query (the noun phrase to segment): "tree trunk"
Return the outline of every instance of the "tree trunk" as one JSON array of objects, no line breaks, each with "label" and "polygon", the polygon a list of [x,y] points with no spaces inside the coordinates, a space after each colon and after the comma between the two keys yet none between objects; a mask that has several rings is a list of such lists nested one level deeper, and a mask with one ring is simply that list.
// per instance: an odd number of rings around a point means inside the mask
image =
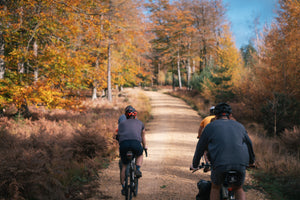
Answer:
[{"label": "tree trunk", "polygon": [[190,84],[191,74],[191,70],[190,59],[188,59],[187,68],[187,88],[190,89]]},{"label": "tree trunk", "polygon": [[172,60],[172,88],[174,92],[175,90],[175,84],[174,71],[174,65]]},{"label": "tree trunk", "polygon": [[180,57],[179,50],[178,48],[177,61],[177,65],[178,77],[179,87],[181,90],[182,86],[181,79],[180,64]]},{"label": "tree trunk", "polygon": [[92,92],[92,100],[96,100],[97,98],[97,87],[93,85]]},{"label": "tree trunk", "polygon": [[[2,57],[3,56],[4,58],[4,53],[5,43],[3,35],[3,33],[4,32],[0,31],[0,80],[3,79],[4,79],[5,69],[5,63]],[[0,5],[4,7],[1,9],[5,10],[7,9],[5,3],[6,2],[0,1]],[[2,19],[0,22],[0,26],[2,26]]]},{"label": "tree trunk", "polygon": [[[38,47],[37,42],[35,39],[33,46],[34,55],[37,60],[38,52]],[[36,82],[38,79],[38,66],[35,66],[34,69],[34,81]]]},{"label": "tree trunk", "polygon": [[277,111],[278,101],[276,97],[276,95],[274,95],[273,105],[271,106],[273,106],[274,116],[274,136],[278,135],[277,134]]},{"label": "tree trunk", "polygon": [[[107,97],[109,102],[113,101],[112,100],[112,96],[111,79],[111,39],[112,39],[111,35],[111,31],[109,31],[109,35],[108,48],[108,55],[107,72]],[[112,12],[111,14],[112,8],[112,1],[110,0],[109,3],[110,14],[109,15],[109,21],[111,21]]]},{"label": "tree trunk", "polygon": [[21,74],[25,73],[24,64],[24,62],[19,62],[18,65],[18,72]]},{"label": "tree trunk", "polygon": [[112,99],[112,95],[111,82],[111,45],[109,40],[108,49],[108,56],[107,71],[107,95],[108,101],[110,101],[111,103]]},{"label": "tree trunk", "polygon": [[5,44],[4,46],[4,41],[3,36],[1,31],[0,36],[0,79],[4,79],[5,68],[4,61],[2,58],[3,55],[4,57],[4,50]]},{"label": "tree trunk", "polygon": [[[98,83],[97,79],[94,79],[92,89],[92,100],[96,100],[97,98],[97,93]],[[98,70],[99,66],[99,62],[98,57],[95,64],[96,72]]]},{"label": "tree trunk", "polygon": [[192,73],[195,73],[196,63],[194,59],[193,62]]}]

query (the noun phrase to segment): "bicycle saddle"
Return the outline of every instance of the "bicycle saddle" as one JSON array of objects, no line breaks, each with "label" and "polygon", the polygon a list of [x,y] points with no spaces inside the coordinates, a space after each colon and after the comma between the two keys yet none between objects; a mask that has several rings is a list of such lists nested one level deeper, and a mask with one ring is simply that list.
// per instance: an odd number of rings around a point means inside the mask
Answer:
[{"label": "bicycle saddle", "polygon": [[127,151],[126,156],[128,160],[132,160],[134,156],[132,151]]},{"label": "bicycle saddle", "polygon": [[240,176],[241,176],[240,172],[234,170],[230,170],[230,171],[224,173],[224,183],[227,184],[233,184],[237,182],[238,182]]}]

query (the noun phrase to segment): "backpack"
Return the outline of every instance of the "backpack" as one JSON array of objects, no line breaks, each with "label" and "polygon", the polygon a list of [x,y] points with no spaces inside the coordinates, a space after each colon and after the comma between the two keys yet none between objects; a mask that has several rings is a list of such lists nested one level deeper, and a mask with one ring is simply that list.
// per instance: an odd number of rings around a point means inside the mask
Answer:
[{"label": "backpack", "polygon": [[199,192],[196,197],[196,200],[209,200],[210,198],[211,182],[212,181],[200,180],[197,184],[197,186],[199,190]]}]

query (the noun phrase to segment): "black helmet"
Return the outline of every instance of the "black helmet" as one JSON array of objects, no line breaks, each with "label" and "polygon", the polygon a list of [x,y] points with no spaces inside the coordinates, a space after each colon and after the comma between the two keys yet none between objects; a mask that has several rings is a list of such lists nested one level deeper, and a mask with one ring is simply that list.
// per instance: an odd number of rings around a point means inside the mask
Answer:
[{"label": "black helmet", "polygon": [[125,110],[125,114],[128,119],[130,116],[134,116],[134,117],[137,115],[137,111],[130,105],[126,107]]},{"label": "black helmet", "polygon": [[231,109],[230,105],[229,105],[226,103],[220,103],[215,107],[214,112],[214,114],[217,116],[227,116],[227,117],[232,113],[232,109]]},{"label": "black helmet", "polygon": [[134,108],[130,105],[128,105],[125,109],[125,113],[129,111],[129,110],[133,110]]}]

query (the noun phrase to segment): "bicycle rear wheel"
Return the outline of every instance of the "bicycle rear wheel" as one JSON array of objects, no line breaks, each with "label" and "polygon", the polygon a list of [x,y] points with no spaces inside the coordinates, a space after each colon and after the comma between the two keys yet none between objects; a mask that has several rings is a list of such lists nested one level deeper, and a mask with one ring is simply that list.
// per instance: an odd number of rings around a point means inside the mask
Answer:
[{"label": "bicycle rear wheel", "polygon": [[133,192],[134,196],[137,196],[138,192],[138,182],[139,178],[135,177],[134,182],[134,188]]},{"label": "bicycle rear wheel", "polygon": [[134,193],[135,189],[135,176],[134,169],[132,165],[134,165],[132,162],[131,165],[129,172],[130,170],[130,192],[129,199],[131,200],[134,195],[135,197],[135,191]]},{"label": "bicycle rear wheel", "polygon": [[228,191],[227,188],[223,187],[221,187],[220,194],[220,200],[235,200],[235,195],[233,191]]},{"label": "bicycle rear wheel", "polygon": [[131,199],[130,196],[130,192],[131,194],[130,189],[131,191],[130,186],[130,178],[131,180],[130,176],[130,172],[129,165],[128,165],[125,172],[125,200],[129,200]]}]

